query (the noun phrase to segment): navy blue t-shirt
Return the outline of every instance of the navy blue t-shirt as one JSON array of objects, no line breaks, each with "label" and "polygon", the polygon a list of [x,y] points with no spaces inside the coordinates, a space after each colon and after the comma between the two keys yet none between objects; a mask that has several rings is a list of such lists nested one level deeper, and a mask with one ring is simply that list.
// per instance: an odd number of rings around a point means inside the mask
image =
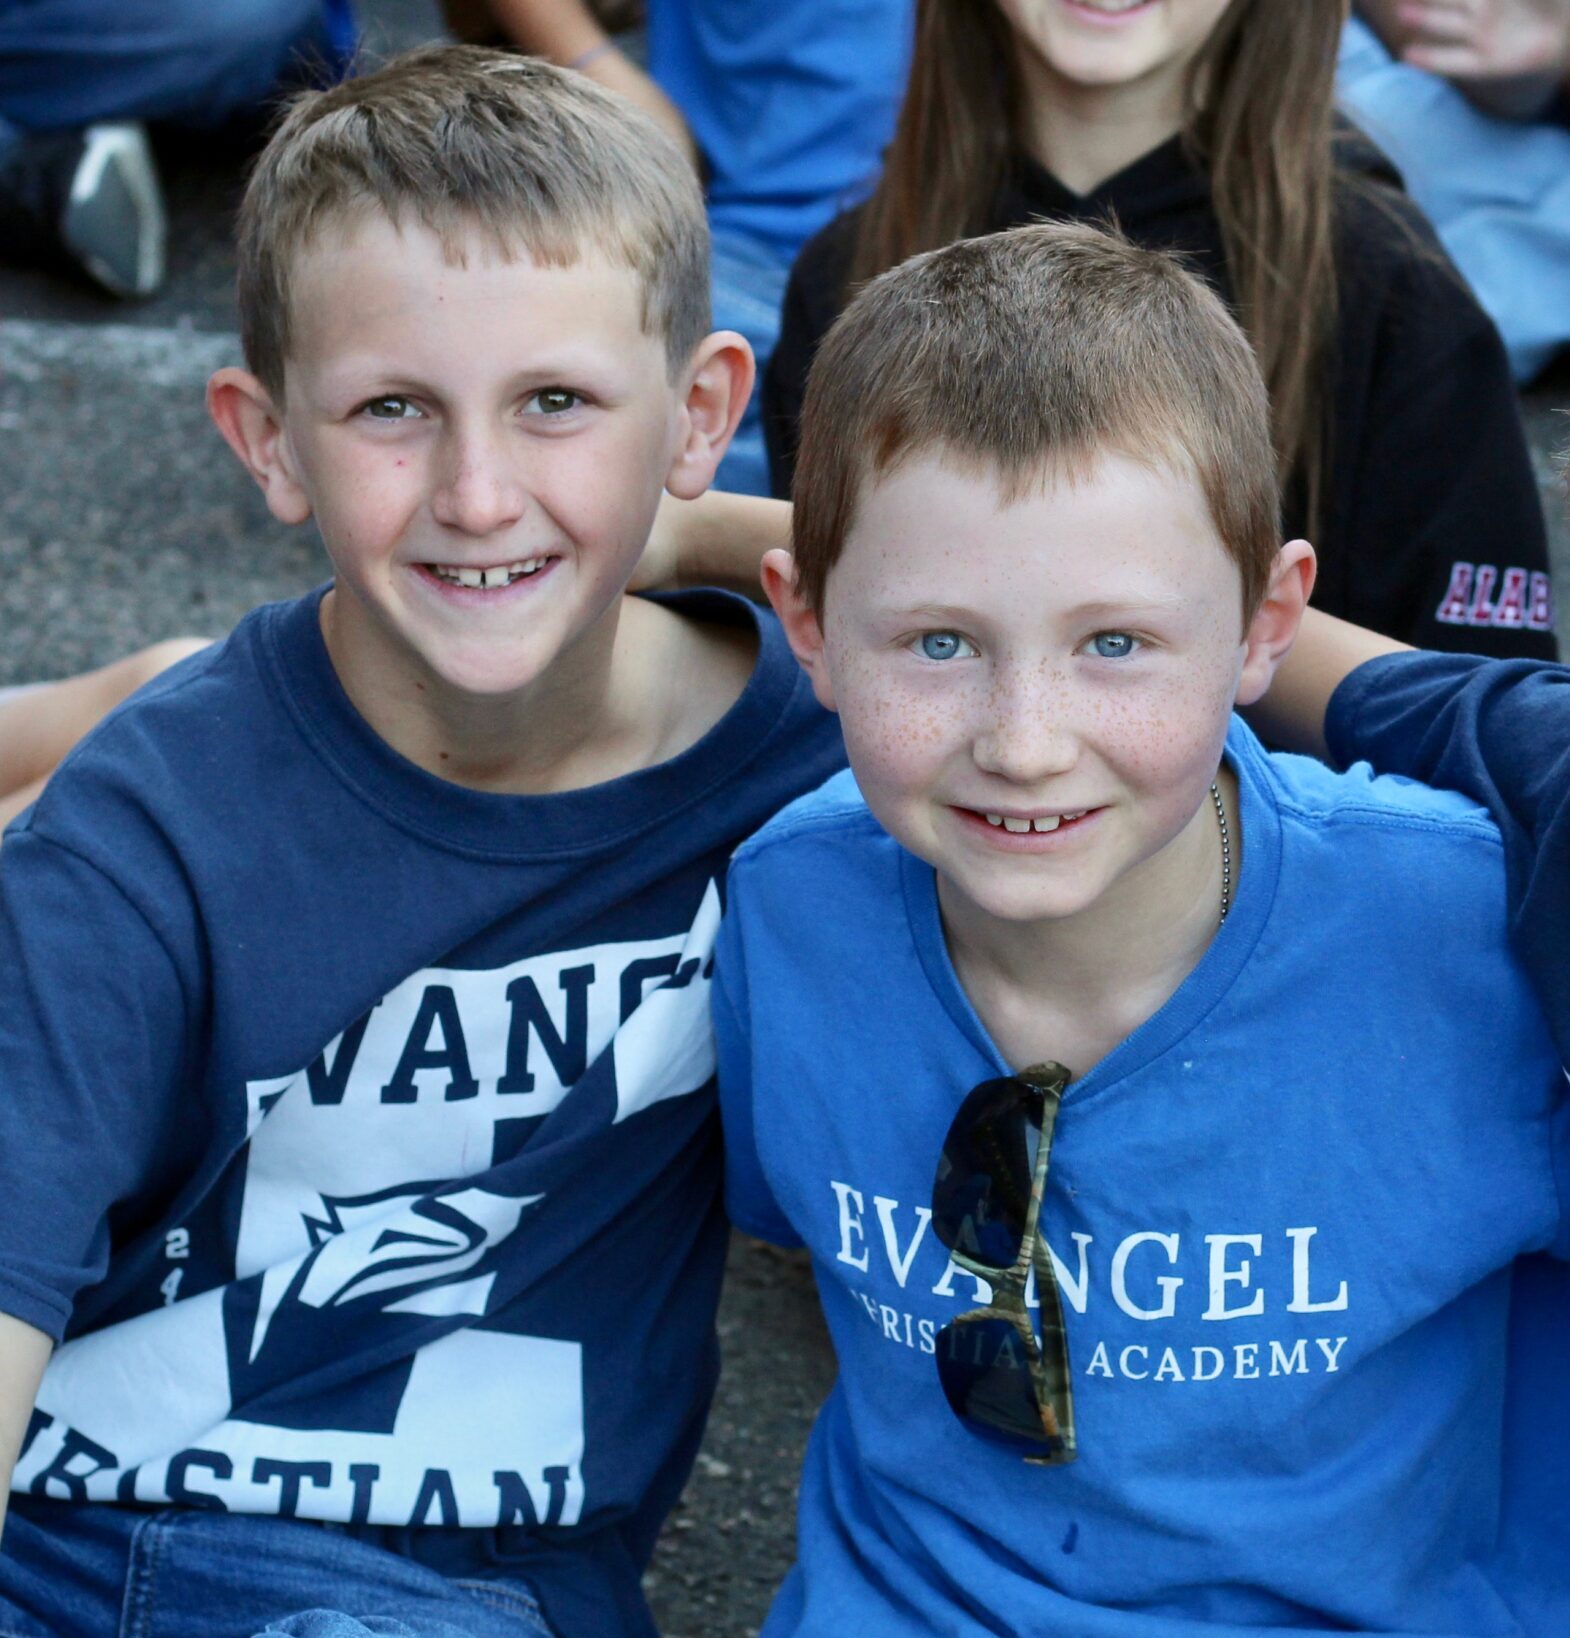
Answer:
[{"label": "navy blue t-shirt", "polygon": [[1359,667],[1336,689],[1326,714],[1325,734],[1333,758],[1343,764],[1365,759],[1376,767],[1469,795],[1489,808],[1505,844],[1512,934],[1519,954],[1537,987],[1563,1060],[1570,1065],[1570,824],[1570,667],[1535,662],[1413,652],[1386,656]]},{"label": "navy blue t-shirt", "polygon": [[446,1568],[516,1559],[562,1631],[651,1631],[638,1576],[694,1454],[716,1371],[712,1321],[724,1251],[709,1009],[710,962],[728,853],[774,811],[843,763],[837,726],[815,703],[773,620],[724,593],[683,594],[670,606],[705,620],[759,626],[761,653],[743,696],[703,739],[672,761],[590,789],[540,797],[476,793],[425,774],[373,735],[340,688],[319,632],[320,594],[258,610],[222,645],[176,669],[108,720],[75,752],[0,852],[0,1309],[65,1340],[47,1370],[12,1488],[62,1499],[220,1508],[415,1532]]}]

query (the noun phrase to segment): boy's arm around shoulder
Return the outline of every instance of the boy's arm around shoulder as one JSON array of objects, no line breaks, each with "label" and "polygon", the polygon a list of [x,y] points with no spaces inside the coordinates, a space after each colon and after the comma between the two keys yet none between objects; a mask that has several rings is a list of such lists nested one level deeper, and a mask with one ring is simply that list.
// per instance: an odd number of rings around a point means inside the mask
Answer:
[{"label": "boy's arm around shoulder", "polygon": [[765,552],[790,544],[791,508],[787,502],[711,489],[694,500],[681,500],[669,494],[663,495],[649,542],[631,582],[633,590],[655,590],[715,586],[757,599],[761,591],[760,566]]},{"label": "boy's arm around shoulder", "polygon": [[1251,725],[1270,745],[1327,759],[1331,756],[1326,741],[1327,714],[1340,685],[1364,663],[1391,653],[1411,652],[1404,645],[1310,607],[1305,611],[1292,647],[1278,668],[1264,697],[1244,711]]},{"label": "boy's arm around shoulder", "polygon": [[1324,743],[1332,760],[1344,764],[1366,759],[1379,772],[1396,773],[1461,793],[1488,807],[1505,846],[1508,911],[1513,943],[1534,984],[1563,1059],[1570,1065],[1570,959],[1565,956],[1564,931],[1570,924],[1570,667],[1525,660],[1488,660],[1469,656],[1400,651],[1358,666],[1334,691],[1324,722]]}]

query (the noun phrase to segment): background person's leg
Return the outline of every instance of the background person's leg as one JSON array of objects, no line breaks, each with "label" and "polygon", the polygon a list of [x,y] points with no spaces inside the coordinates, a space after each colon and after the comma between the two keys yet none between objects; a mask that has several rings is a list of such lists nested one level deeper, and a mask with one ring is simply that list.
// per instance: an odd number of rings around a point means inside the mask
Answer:
[{"label": "background person's leg", "polygon": [[114,296],[146,297],[164,280],[166,230],[162,195],[143,125],[149,120],[207,129],[257,114],[286,77],[310,74],[333,79],[345,68],[353,31],[347,0],[31,0],[25,5],[0,6],[0,242],[9,258],[37,265],[75,264]]},{"label": "background person's leg", "polygon": [[[757,359],[758,381],[778,339],[782,304],[790,266],[770,246],[753,236],[725,228],[713,233],[712,294],[714,328],[736,330],[746,337]],[[714,488],[765,497],[772,493],[763,437],[759,388],[756,383],[741,423],[714,480]]]},{"label": "background person's leg", "polygon": [[144,120],[200,127],[216,125],[262,106],[298,54],[329,55],[323,0],[32,0],[25,6],[0,8],[0,117],[34,132],[80,127],[103,121]]}]

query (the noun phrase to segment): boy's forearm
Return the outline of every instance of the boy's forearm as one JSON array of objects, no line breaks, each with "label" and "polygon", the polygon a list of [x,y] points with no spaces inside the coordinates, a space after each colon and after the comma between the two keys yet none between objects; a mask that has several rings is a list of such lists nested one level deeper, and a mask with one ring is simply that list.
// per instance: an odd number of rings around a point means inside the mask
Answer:
[{"label": "boy's forearm", "polygon": [[1324,733],[1326,712],[1335,688],[1358,666],[1381,655],[1403,651],[1409,646],[1310,608],[1289,654],[1277,672],[1266,697],[1244,712],[1253,726],[1269,743],[1325,758],[1329,755]]},{"label": "boy's forearm", "polygon": [[689,159],[696,163],[696,149],[681,113],[654,80],[621,52],[583,0],[487,0],[496,23],[509,40],[528,53],[543,56],[560,65],[579,68],[590,78],[636,103],[673,137]]},{"label": "boy's forearm", "polygon": [[8,1315],[0,1314],[0,1477],[0,1530],[3,1526],[12,1474],[30,1418],[42,1375],[53,1347],[49,1338],[35,1328]]},{"label": "boy's forearm", "polygon": [[760,563],[767,550],[790,545],[791,508],[788,502],[720,491],[710,491],[694,501],[663,500],[658,528],[669,532],[668,581],[679,586],[718,586],[750,596],[760,595]]}]

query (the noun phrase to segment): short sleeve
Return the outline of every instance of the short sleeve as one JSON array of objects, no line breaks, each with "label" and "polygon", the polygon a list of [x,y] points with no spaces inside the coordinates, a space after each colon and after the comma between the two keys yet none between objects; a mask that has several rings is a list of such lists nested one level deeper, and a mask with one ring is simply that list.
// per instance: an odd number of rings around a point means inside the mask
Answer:
[{"label": "short sleeve", "polygon": [[184,1145],[173,1128],[199,1125],[179,1110],[179,1087],[188,1031],[187,1000],[168,949],[124,891],[100,870],[68,849],[24,829],[12,829],[0,851],[0,1202],[0,1309],[60,1340],[80,1291],[104,1278],[118,1208],[128,1207]]},{"label": "short sleeve", "polygon": [[1538,993],[1563,1061],[1570,1065],[1570,707],[1570,668],[1527,661],[1491,661],[1460,656],[1417,653],[1385,656],[1357,668],[1333,693],[1324,727],[1331,756],[1342,765],[1366,759],[1377,771],[1402,774],[1441,788],[1456,790],[1487,806],[1499,827],[1506,851],[1511,937]]},{"label": "short sleeve", "polygon": [[744,962],[734,906],[724,922],[717,946],[715,978],[711,994],[717,1053],[719,1095],[725,1142],[727,1212],[733,1224],[746,1233],[781,1246],[796,1247],[803,1243],[781,1210],[766,1179],[758,1150],[753,1098],[754,1084]]}]

